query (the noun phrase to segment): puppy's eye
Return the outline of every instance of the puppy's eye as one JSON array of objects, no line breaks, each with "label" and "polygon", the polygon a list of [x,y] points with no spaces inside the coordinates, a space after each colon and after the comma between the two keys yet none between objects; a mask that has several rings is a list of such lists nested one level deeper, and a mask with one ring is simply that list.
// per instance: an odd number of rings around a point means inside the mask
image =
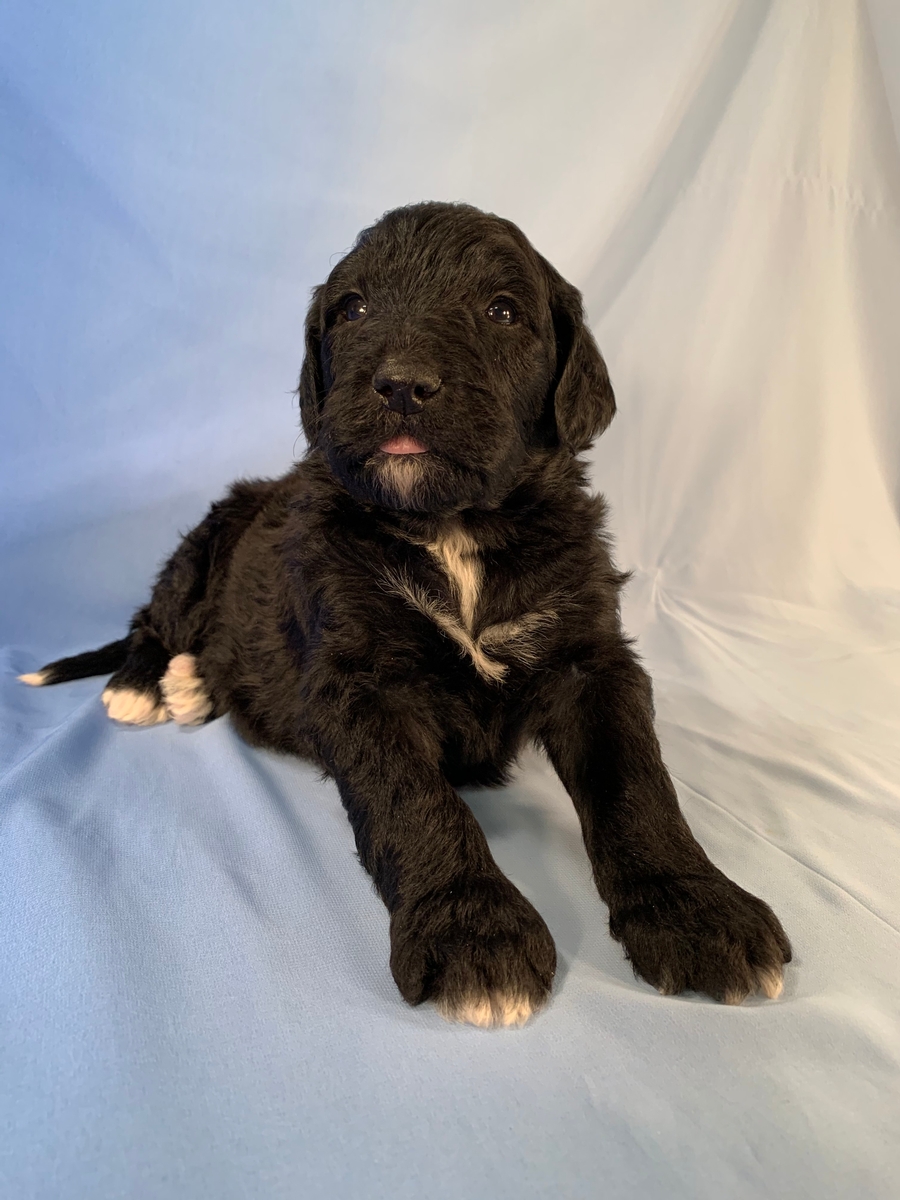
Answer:
[{"label": "puppy's eye", "polygon": [[368,307],[367,302],[359,295],[353,295],[348,297],[344,304],[343,311],[344,315],[348,321],[355,321],[360,319],[366,315]]},{"label": "puppy's eye", "polygon": [[486,311],[488,318],[496,323],[504,325],[512,325],[517,319],[517,309],[511,300],[505,297],[498,297],[491,302]]}]

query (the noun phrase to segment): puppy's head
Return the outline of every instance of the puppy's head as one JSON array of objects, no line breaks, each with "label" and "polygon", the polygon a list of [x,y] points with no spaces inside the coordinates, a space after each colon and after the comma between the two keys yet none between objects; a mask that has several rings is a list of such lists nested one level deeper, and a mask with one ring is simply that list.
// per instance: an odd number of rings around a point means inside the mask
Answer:
[{"label": "puppy's head", "polygon": [[428,203],[395,210],[360,235],[355,245],[314,294],[306,325],[306,352],[299,385],[302,424],[309,446],[322,450],[333,473],[355,498],[390,508],[435,513],[496,504],[511,490],[532,449],[555,447],[572,454],[585,449],[610,421],[616,408],[605,365],[583,318],[581,296],[534,249],[514,224],[465,205]]}]

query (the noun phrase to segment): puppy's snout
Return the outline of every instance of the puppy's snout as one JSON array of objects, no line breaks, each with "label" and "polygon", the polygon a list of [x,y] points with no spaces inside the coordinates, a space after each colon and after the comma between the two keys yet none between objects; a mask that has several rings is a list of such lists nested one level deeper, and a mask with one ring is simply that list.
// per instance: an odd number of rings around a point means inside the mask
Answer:
[{"label": "puppy's snout", "polygon": [[424,401],[435,395],[441,385],[441,379],[437,375],[426,370],[409,368],[388,360],[372,379],[373,388],[383,399],[385,406],[391,411],[407,416],[420,412],[424,406]]}]

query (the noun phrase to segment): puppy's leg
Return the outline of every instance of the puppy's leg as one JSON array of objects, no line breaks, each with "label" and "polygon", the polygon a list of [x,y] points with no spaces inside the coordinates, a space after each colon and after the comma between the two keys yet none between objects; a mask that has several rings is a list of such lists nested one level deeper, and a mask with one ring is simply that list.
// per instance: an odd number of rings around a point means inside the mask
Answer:
[{"label": "puppy's leg", "polygon": [[154,724],[171,718],[181,724],[200,724],[218,711],[198,673],[196,658],[214,618],[220,582],[225,578],[235,545],[262,508],[273,487],[269,481],[236,484],[226,499],[213,505],[206,517],[186,536],[160,572],[148,606],[138,611],[132,622],[128,656],[124,665],[113,675],[102,697],[111,718],[134,724]]},{"label": "puppy's leg", "polygon": [[555,947],[542,917],[496,866],[476,819],[440,771],[438,730],[429,727],[429,705],[424,697],[402,696],[385,688],[362,695],[358,680],[339,695],[333,679],[314,704],[317,747],[337,782],[355,834],[359,854],[390,912],[391,969],[402,996],[412,1005],[432,1000],[446,1019],[485,1026],[521,1025],[548,1000],[556,963]]},{"label": "puppy's leg", "polygon": [[184,538],[159,575],[149,605],[138,611],[132,621],[126,663],[112,676],[102,695],[109,717],[127,724],[150,725],[172,719],[181,724],[201,724],[214,709],[199,679],[193,654],[188,652],[200,644],[211,609],[209,579],[213,545],[222,525],[210,515]]},{"label": "puppy's leg", "polygon": [[781,993],[784,964],[792,958],[789,942],[778,919],[766,904],[737,886],[713,865],[693,837],[683,817],[654,732],[650,681],[623,640],[597,647],[593,659],[543,683],[535,705],[538,732],[578,811],[598,890],[609,906],[611,934],[622,942],[635,971],[667,995],[691,989],[735,1005],[755,990],[772,999]]},{"label": "puppy's leg", "polygon": [[148,621],[154,632],[170,652],[159,685],[167,714],[178,724],[197,725],[224,711],[200,675],[198,658],[216,622],[221,591],[230,570],[233,553],[241,538],[262,510],[277,486],[276,481],[241,481],[233,486],[227,498],[214,505],[201,523],[187,534],[159,575],[148,610]]}]

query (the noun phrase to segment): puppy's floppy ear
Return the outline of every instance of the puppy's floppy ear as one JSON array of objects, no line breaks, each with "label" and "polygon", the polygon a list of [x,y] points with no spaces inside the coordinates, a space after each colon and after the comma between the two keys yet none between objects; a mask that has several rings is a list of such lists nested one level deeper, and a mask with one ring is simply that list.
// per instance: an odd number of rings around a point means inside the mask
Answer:
[{"label": "puppy's floppy ear", "polygon": [[585,322],[581,293],[565,280],[549,263],[545,263],[550,283],[550,303],[557,346],[554,400],[555,420],[560,443],[576,454],[588,448],[593,440],[606,429],[615,414],[615,400],[607,369],[590,329]]},{"label": "puppy's floppy ear", "polygon": [[303,431],[309,446],[313,447],[317,442],[321,418],[321,411],[326,389],[324,380],[322,362],[322,332],[321,295],[323,290],[321,286],[314,289],[305,324],[305,351],[297,390]]}]

